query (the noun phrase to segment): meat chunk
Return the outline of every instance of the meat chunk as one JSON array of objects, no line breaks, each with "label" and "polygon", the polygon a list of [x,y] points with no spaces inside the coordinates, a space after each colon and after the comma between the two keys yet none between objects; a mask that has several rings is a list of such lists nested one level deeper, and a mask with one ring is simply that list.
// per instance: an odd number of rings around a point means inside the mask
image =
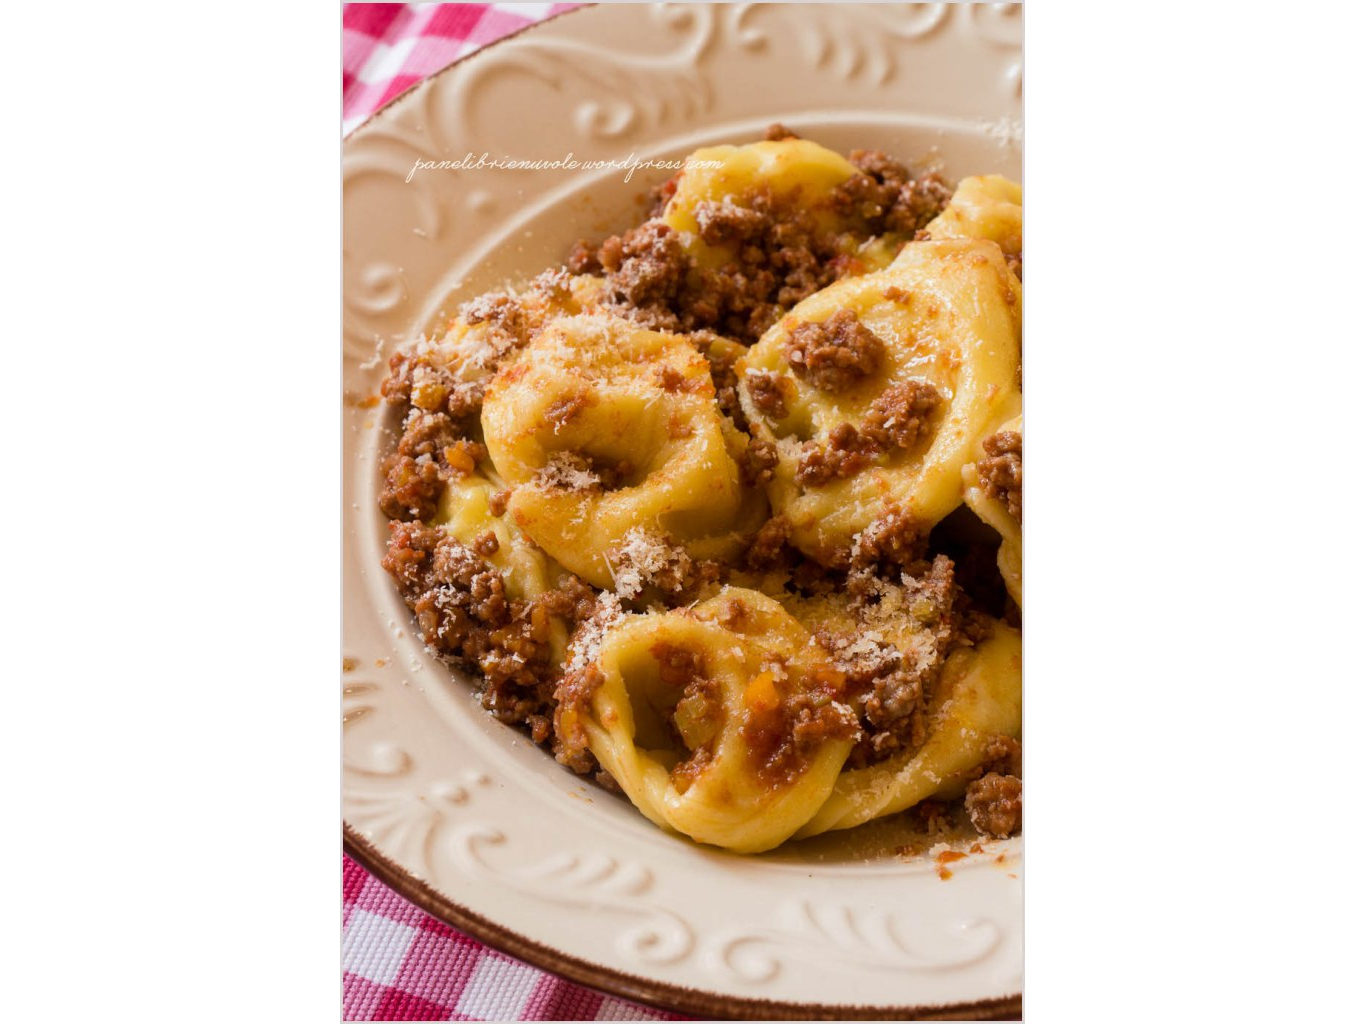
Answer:
[{"label": "meat chunk", "polygon": [[1019,830],[1022,822],[1022,782],[1018,777],[992,772],[968,785],[965,804],[970,820],[981,834],[1004,839]]},{"label": "meat chunk", "polygon": [[842,309],[821,323],[803,323],[794,328],[783,352],[794,371],[819,390],[839,393],[876,370],[884,358],[885,348],[880,339],[863,325],[851,310]]},{"label": "meat chunk", "polygon": [[750,439],[739,461],[742,482],[747,486],[759,486],[767,483],[773,479],[775,467],[780,463],[776,445],[768,441]]},{"label": "meat chunk", "polygon": [[907,181],[900,186],[886,216],[885,230],[910,234],[920,231],[940,214],[951,198],[952,190],[936,172],[929,172]]},{"label": "meat chunk", "polygon": [[977,470],[987,495],[1005,503],[1009,514],[1017,521],[1022,521],[1022,451],[1023,445],[1022,434],[1014,431],[1003,431],[988,437],[982,445],[988,456],[978,461]]},{"label": "meat chunk", "polygon": [[841,186],[839,198],[843,208],[865,218],[874,234],[890,232],[913,236],[941,213],[951,198],[952,189],[937,172],[932,170],[914,174],[903,164],[876,150],[854,150],[849,159],[861,172]]},{"label": "meat chunk", "polygon": [[386,482],[379,496],[379,505],[387,517],[397,520],[426,520],[435,515],[447,479],[460,473],[447,460],[453,454],[463,463],[465,454],[457,426],[447,414],[439,412],[427,412],[414,408],[406,420],[403,434],[395,451],[386,457],[382,466]]},{"label": "meat chunk", "polygon": [[428,520],[436,514],[445,483],[440,467],[429,455],[418,458],[395,454],[384,461],[385,483],[379,495],[379,507],[390,520]]},{"label": "meat chunk", "polygon": [[746,373],[745,384],[755,405],[764,416],[775,421],[785,419],[788,414],[786,398],[782,385],[782,378],[774,374],[760,371]]},{"label": "meat chunk", "polygon": [[830,431],[828,446],[812,441],[803,445],[796,473],[797,482],[804,487],[820,487],[836,479],[848,479],[870,464],[879,448],[861,434],[857,428],[848,423],[840,423]]},{"label": "meat chunk", "polygon": [[760,212],[728,201],[700,202],[695,212],[700,238],[709,245],[717,246],[740,242],[746,242],[761,236],[765,228],[764,218]]},{"label": "meat chunk", "polygon": [[618,238],[607,239],[596,257],[605,271],[616,298],[632,307],[667,306],[675,302],[686,276],[688,260],[676,233],[661,220],[652,220]]},{"label": "meat chunk", "polygon": [[609,237],[593,250],[581,242],[569,256],[568,267],[575,272],[604,274],[608,287],[608,302],[616,311],[653,329],[677,332],[713,331],[747,345],[752,344],[788,309],[851,270],[839,236],[794,195],[777,196],[761,188],[717,202],[702,202],[695,212],[701,241],[726,255],[718,266],[689,256],[679,237],[661,217],[661,207],[650,220],[622,235]]},{"label": "meat chunk", "polygon": [[771,568],[777,565],[791,533],[791,523],[785,516],[775,516],[762,526],[746,553],[745,562],[750,568],[758,570]]},{"label": "meat chunk", "polygon": [[912,447],[927,430],[930,418],[941,403],[942,398],[938,390],[926,381],[918,378],[888,386],[872,403],[861,427],[861,433],[882,449],[887,450],[896,447],[907,449]]}]

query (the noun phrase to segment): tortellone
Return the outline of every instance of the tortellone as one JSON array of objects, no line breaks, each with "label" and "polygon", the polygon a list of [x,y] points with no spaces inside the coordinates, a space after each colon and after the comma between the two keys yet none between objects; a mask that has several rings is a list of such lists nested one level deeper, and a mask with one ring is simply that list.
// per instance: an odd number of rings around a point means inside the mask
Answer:
[{"label": "tortellone", "polygon": [[606,631],[592,668],[601,676],[582,701],[561,703],[561,729],[585,730],[593,754],[647,818],[698,840],[741,852],[758,852],[776,847],[807,822],[832,791],[857,734],[857,717],[840,699],[844,679],[809,633],[774,600],[751,590],[729,587],[693,608],[626,616]]},{"label": "tortellone", "polygon": [[663,221],[682,235],[684,244],[703,266],[716,266],[732,256],[736,242],[726,239],[705,242],[699,216],[705,217],[710,204],[736,204],[744,207],[761,195],[766,202],[789,203],[807,213],[818,230],[834,234],[855,229],[859,223],[849,210],[833,201],[839,186],[858,174],[857,168],[842,156],[809,140],[793,138],[760,142],[737,147],[728,145],[701,149],[692,154],[663,213]]},{"label": "tortellone", "polygon": [[[998,461],[1010,455],[983,450],[979,456],[981,460],[965,466],[963,470],[964,501],[976,515],[1000,534],[1001,540],[997,562],[1008,592],[1019,606],[1023,606],[1022,577],[1022,524],[1018,509],[1011,509],[1007,500],[987,486],[981,471],[989,461]],[[1022,447],[1022,418],[1017,418],[1003,425],[1000,432],[986,441],[992,447]],[[1007,464],[995,472],[1011,472]]]},{"label": "tortellone", "polygon": [[1000,175],[966,177],[959,184],[946,208],[925,229],[931,239],[975,238],[996,242],[1007,256],[1018,256],[1022,251],[1022,190],[1020,185]]},{"label": "tortellone", "polygon": [[799,839],[831,830],[849,828],[883,816],[898,813],[932,796],[959,796],[973,770],[985,760],[987,746],[996,736],[1020,737],[1022,722],[1022,647],[1019,632],[1001,623],[995,623],[991,636],[977,646],[953,652],[946,661],[933,707],[929,734],[923,746],[875,765],[842,773],[828,799],[796,834]]},{"label": "tortellone", "polygon": [[766,515],[762,494],[742,487],[736,458],[745,440],[720,414],[707,361],[686,339],[640,328],[622,319],[601,314],[555,320],[501,370],[487,388],[482,414],[485,442],[498,473],[513,488],[508,508],[516,524],[557,561],[597,587],[611,589],[621,553],[634,543],[678,544],[694,558],[721,558],[735,553]]},{"label": "tortellone", "polygon": [[794,544],[811,557],[830,565],[870,523],[894,508],[928,529],[962,503],[961,468],[974,457],[981,440],[1019,411],[1022,401],[1017,381],[1020,356],[1021,288],[995,243],[962,239],[910,243],[887,270],[841,281],[804,300],[772,328],[738,365],[744,409],[757,436],[776,444],[779,462],[768,491],[774,510],[790,519]]}]

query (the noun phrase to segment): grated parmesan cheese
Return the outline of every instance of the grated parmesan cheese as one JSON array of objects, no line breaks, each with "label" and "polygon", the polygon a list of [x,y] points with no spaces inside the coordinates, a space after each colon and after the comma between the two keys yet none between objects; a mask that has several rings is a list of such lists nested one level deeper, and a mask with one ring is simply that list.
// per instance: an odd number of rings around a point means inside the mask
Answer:
[{"label": "grated parmesan cheese", "polygon": [[578,453],[562,449],[551,454],[546,464],[536,474],[535,483],[543,488],[555,490],[582,491],[590,490],[601,485],[601,478],[590,468],[586,459]]},{"label": "grated parmesan cheese", "polygon": [[622,598],[629,599],[639,594],[645,586],[656,581],[670,569],[676,577],[681,578],[691,566],[691,560],[686,551],[658,535],[648,532],[641,527],[633,527],[625,536],[621,544],[608,559],[609,567],[615,586],[615,593]]},{"label": "grated parmesan cheese", "polygon": [[599,596],[597,610],[592,617],[581,625],[569,642],[568,651],[569,656],[566,666],[566,673],[584,670],[598,660],[603,643],[609,630],[625,617],[620,601],[615,594],[604,592]]}]

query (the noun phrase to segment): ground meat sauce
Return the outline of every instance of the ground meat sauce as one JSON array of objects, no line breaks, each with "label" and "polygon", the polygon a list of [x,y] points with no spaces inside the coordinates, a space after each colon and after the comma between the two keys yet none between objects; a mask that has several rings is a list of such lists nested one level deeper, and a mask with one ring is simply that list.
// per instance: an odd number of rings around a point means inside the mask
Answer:
[{"label": "ground meat sauce", "polygon": [[398,353],[390,359],[390,375],[381,386],[381,395],[391,404],[402,407],[409,406],[428,412],[445,412],[451,420],[463,427],[469,427],[471,419],[476,419],[482,407],[484,385],[482,381],[460,382],[444,367],[434,366],[427,360],[407,353]]},{"label": "ground meat sauce", "polygon": [[[848,687],[859,716],[858,741],[847,762],[849,768],[867,767],[901,750],[921,746],[927,737],[926,705],[931,686],[941,661],[928,670],[908,666],[902,654],[891,644],[878,644],[870,656],[865,655],[847,669]],[[835,654],[857,640],[823,631],[817,634],[816,641]]]},{"label": "ground meat sauce", "polygon": [[904,165],[879,151],[858,150],[850,154],[850,161],[861,173],[844,184],[839,193],[844,208],[855,211],[872,225],[874,234],[895,233],[914,236],[938,216],[951,198],[952,190],[936,171],[931,170],[915,175]]},{"label": "ground meat sauce", "polygon": [[508,599],[503,577],[472,549],[460,544],[445,530],[407,522],[394,522],[383,566],[397,581],[405,600],[413,610],[424,641],[433,651],[464,668],[480,670],[483,688],[481,695],[484,706],[504,722],[526,725],[537,742],[546,742],[551,734],[553,684],[555,669],[550,660],[550,619],[545,609],[533,602]]},{"label": "ground meat sauce", "polygon": [[[595,247],[581,240],[569,254],[568,269],[576,273],[602,273],[607,279],[610,304],[623,314],[655,329],[688,332],[708,329],[751,345],[788,309],[840,277],[861,268],[839,247],[839,236],[821,227],[809,209],[792,200],[761,189],[723,203],[703,202],[695,212],[700,238],[709,245],[727,247],[731,258],[718,267],[703,267],[687,254],[678,235],[659,218],[663,205],[657,203],[650,219],[622,235],[609,237]],[[913,178],[903,166],[878,153],[873,175],[861,171],[837,190],[832,201],[836,210],[864,220],[860,234],[863,239],[927,222],[941,210],[952,193],[933,173]]]},{"label": "ground meat sauce", "polygon": [[788,784],[807,768],[820,747],[830,739],[857,737],[858,727],[839,703],[845,696],[846,681],[843,673],[835,669],[816,669],[799,682],[789,677],[785,666],[778,664],[766,671],[772,679],[773,700],[745,698],[740,729],[748,755],[758,776],[773,786]]},{"label": "ground meat sauce", "polygon": [[[657,663],[661,682],[676,691],[675,709],[665,722],[679,748],[686,749],[690,746],[678,727],[676,707],[685,702],[690,707],[694,726],[708,726],[718,734],[724,720],[723,693],[721,683],[707,673],[705,658],[699,651],[664,642],[652,646],[650,652]],[[680,792],[685,792],[714,759],[714,744],[710,739],[697,744],[670,771],[670,778]]]},{"label": "ground meat sauce", "polygon": [[892,574],[898,571],[910,571],[922,565],[928,550],[928,530],[911,514],[894,505],[875,520],[859,534],[847,556],[847,561],[855,568],[882,568]]},{"label": "ground meat sauce", "polygon": [[435,514],[446,481],[440,466],[428,456],[416,458],[394,454],[384,461],[385,484],[379,495],[380,509],[392,520],[428,519]]},{"label": "ground meat sauce", "polygon": [[589,737],[582,721],[592,697],[605,681],[602,672],[593,664],[580,670],[568,672],[561,678],[554,693],[553,729],[558,741],[555,758],[566,767],[578,774],[589,774],[595,770],[597,763],[589,748]]},{"label": "ground meat sauce", "polygon": [[491,293],[474,299],[460,307],[460,316],[471,325],[486,323],[502,336],[505,345],[520,347],[529,341],[528,326],[519,303],[511,295]]},{"label": "ground meat sauce", "polygon": [[[394,577],[428,648],[451,664],[476,673],[482,705],[502,721],[519,726],[568,768],[620,791],[594,759],[582,721],[604,677],[592,663],[567,670],[555,660],[551,640],[557,620],[576,638],[610,623],[606,598],[571,572],[534,600],[511,599],[502,573],[489,562],[502,549],[496,532],[487,529],[466,546],[433,521],[449,483],[488,468],[479,426],[485,380],[535,333],[520,301],[496,291],[464,303],[458,316],[479,335],[484,362],[464,380],[428,348],[394,354],[380,394],[405,414],[397,443],[381,464],[380,508],[392,522],[383,567]],[[796,776],[829,737],[853,739],[849,768],[868,766],[923,744],[944,661],[953,650],[982,640],[989,624],[974,595],[1000,583],[964,588],[953,559],[931,547],[927,526],[892,506],[844,549],[817,563],[790,546],[791,523],[776,515],[758,527],[736,567],[786,581],[789,590],[809,597],[845,593],[853,606],[873,615],[888,586],[912,585],[927,647],[912,660],[890,643],[819,629],[814,639],[829,652],[831,666],[794,685],[784,664],[771,664],[773,697],[745,702],[741,729],[758,775],[776,785]],[[701,241],[730,255],[719,267],[700,267],[661,217],[676,189],[675,178],[652,191],[647,220],[623,234],[574,246],[563,266],[534,279],[531,291],[561,302],[570,296],[570,273],[602,275],[607,307],[647,327],[683,334],[707,358],[719,408],[741,432],[749,430],[734,366],[736,358],[796,303],[859,267],[800,204],[762,190],[696,209]],[[796,476],[802,487],[816,487],[851,476],[878,459],[925,443],[943,396],[926,380],[894,381],[872,400],[862,420],[837,424],[822,440],[803,444]],[[948,202],[952,190],[935,171],[914,172],[879,151],[856,151],[849,157],[858,172],[835,191],[833,210],[859,224],[864,237],[916,238]],[[783,352],[796,377],[831,395],[856,386],[883,367],[886,345],[847,310],[793,330]],[[911,813],[932,824],[956,813],[967,816],[983,835],[1006,836],[1018,831],[1022,814],[1020,745],[1004,735],[993,739],[961,802],[924,801]],[[664,645],[654,652],[662,680],[687,700],[691,725],[723,712],[722,695],[699,652]],[[1021,516],[1022,438],[1003,431],[987,440],[978,468],[984,488]],[[683,557],[652,593],[680,608],[712,595],[733,571],[729,564]],[[771,422],[786,419],[795,396],[791,381],[779,374],[750,371],[743,384],[755,408]],[[743,486],[762,489],[772,483],[779,462],[775,444],[750,437],[737,460]],[[607,491],[630,483],[635,467],[586,459],[555,471]],[[715,756],[709,741],[688,749],[670,718],[683,755],[670,774],[680,791],[692,784]],[[592,404],[587,395],[568,397],[546,413],[551,426],[560,430]],[[994,567],[993,546],[953,547],[956,559],[976,574]],[[694,391],[699,383],[665,366],[657,382],[666,391]],[[488,499],[492,516],[505,516],[511,491],[500,490]],[[778,141],[798,136],[779,124],[764,137]],[[736,628],[745,608],[735,601],[730,622]],[[1022,257],[1011,257],[1010,268],[1022,276]]]},{"label": "ground meat sauce", "polygon": [[880,449],[871,439],[864,436],[850,423],[837,424],[830,432],[826,444],[810,441],[803,444],[797,466],[796,479],[801,486],[810,488],[823,486],[834,480],[850,478],[871,464]]},{"label": "ground meat sauce", "polygon": [[786,544],[791,532],[791,523],[784,516],[775,516],[762,526],[745,555],[745,563],[750,569],[761,570],[776,567],[784,551],[788,551]]},{"label": "ground meat sauce", "polygon": [[726,344],[719,336],[707,331],[693,333],[689,336],[693,343],[707,359],[717,403],[723,413],[728,416],[737,428],[744,431],[748,431],[748,422],[742,407],[739,392],[739,383],[734,364],[742,350],[733,345]]},{"label": "ground meat sauce", "polygon": [[1018,831],[1022,822],[1022,781],[1017,777],[993,772],[969,784],[965,799],[965,806],[973,824],[982,834],[1000,838],[1008,837]]},{"label": "ground meat sauce", "polygon": [[982,774],[994,771],[1003,774],[1022,777],[1022,745],[1017,739],[1003,735],[999,735],[992,738],[987,746],[985,759],[979,769]]},{"label": "ground meat sauce", "polygon": [[462,474],[461,470],[451,467],[447,455],[461,450],[455,447],[463,439],[454,421],[446,413],[431,413],[413,408],[406,421],[403,433],[394,452],[387,456],[382,465],[385,481],[379,496],[380,507],[390,519],[404,521],[430,519],[435,513],[446,481]]},{"label": "ground meat sauce", "polygon": [[755,405],[764,416],[772,420],[784,420],[788,414],[787,400],[783,387],[783,379],[775,374],[755,370],[746,375],[746,387]]},{"label": "ground meat sauce", "polygon": [[817,323],[802,323],[795,327],[783,348],[784,355],[795,373],[818,389],[829,392],[840,392],[875,371],[883,360],[885,348],[881,340],[861,323],[851,310],[841,309],[825,321]]},{"label": "ground meat sauce", "polygon": [[830,431],[826,443],[808,441],[803,444],[797,465],[796,480],[803,487],[821,487],[835,480],[852,477],[871,464],[879,455],[898,448],[911,449],[927,431],[931,417],[941,402],[939,391],[925,381],[914,379],[889,386],[874,400],[858,427],[846,422],[838,424]]},{"label": "ground meat sauce", "polygon": [[575,419],[581,412],[595,403],[594,397],[586,392],[575,392],[554,401],[546,412],[546,418],[557,433]]},{"label": "ground meat sauce", "polygon": [[776,445],[768,441],[750,439],[740,460],[741,480],[747,486],[761,486],[772,480],[779,461]]},{"label": "ground meat sauce", "polygon": [[937,389],[927,382],[918,378],[888,386],[871,404],[860,431],[883,451],[898,448],[911,449],[928,429],[930,418],[943,400]]},{"label": "ground meat sauce", "polygon": [[1017,521],[1022,521],[1022,490],[1023,482],[1022,459],[1023,442],[1021,432],[1003,431],[988,437],[982,445],[987,456],[977,462],[977,470],[987,494],[1005,504],[1010,515]]},{"label": "ground meat sauce", "polygon": [[[816,638],[848,672],[849,688],[860,716],[860,740],[850,756],[849,767],[861,767],[879,762],[903,750],[919,748],[927,737],[929,703],[936,691],[945,660],[952,651],[975,642],[979,635],[963,594],[954,577],[954,563],[944,555],[936,555],[932,561],[908,561],[903,574],[914,579],[917,618],[923,627],[925,640],[930,643],[912,664],[895,646],[860,636],[841,637],[822,632]],[[882,598],[886,584],[868,567],[851,569],[844,589],[859,607],[874,607]],[[850,662],[846,657],[852,643],[859,656]]]}]

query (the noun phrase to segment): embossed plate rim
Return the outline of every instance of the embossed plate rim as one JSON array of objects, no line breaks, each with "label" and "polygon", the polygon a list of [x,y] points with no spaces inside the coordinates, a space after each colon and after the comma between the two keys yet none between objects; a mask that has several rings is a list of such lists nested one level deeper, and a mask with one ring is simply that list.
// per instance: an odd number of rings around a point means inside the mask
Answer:
[{"label": "embossed plate rim", "polygon": [[[1006,1018],[1021,1013],[1021,996],[1009,995],[982,1000],[936,1002],[927,1000],[912,1006],[887,1002],[861,1005],[761,998],[704,989],[671,980],[647,977],[618,967],[579,958],[554,947],[486,916],[443,893],[434,883],[423,880],[422,873],[385,854],[377,844],[367,841],[361,830],[346,822],[344,826],[344,848],[375,874],[419,906],[493,946],[570,979],[629,998],[686,1012],[726,1017],[745,1016],[772,1019],[821,1017],[825,1018],[902,1019]],[[459,60],[390,101],[347,136],[348,142],[386,112],[395,111],[426,85],[467,62],[548,25],[593,8],[565,12],[506,37]],[[935,27],[954,18],[946,8],[928,11]],[[733,25],[753,32],[753,25],[741,25],[751,5],[736,5],[743,10],[733,16]],[[481,839],[477,822],[461,836],[468,842]],[[974,7],[990,8],[997,5],[974,5],[961,20],[975,20],[979,12]],[[348,598],[362,583],[349,577],[346,585]],[[416,796],[417,800],[447,797],[433,790]],[[458,786],[459,798],[449,797],[452,803],[462,803],[468,798]],[[760,936],[762,930],[740,934],[740,941],[753,941],[747,935]],[[364,691],[364,684],[347,688],[348,693]],[[935,5],[917,5],[916,16]],[[642,964],[646,958],[638,957],[631,963]],[[732,17],[716,14],[716,20]],[[579,865],[576,856],[569,867]],[[477,771],[466,776],[477,779]],[[960,919],[958,926],[971,923]]]},{"label": "embossed plate rim", "polygon": [[849,1019],[854,1020],[1015,1020],[1022,1014],[1022,995],[1016,995],[965,1003],[907,1006],[800,1003],[732,996],[666,983],[595,964],[534,941],[452,901],[384,855],[353,828],[343,822],[343,850],[392,889],[424,911],[493,948],[576,983],[664,1010],[722,1019],[785,1020]]}]

